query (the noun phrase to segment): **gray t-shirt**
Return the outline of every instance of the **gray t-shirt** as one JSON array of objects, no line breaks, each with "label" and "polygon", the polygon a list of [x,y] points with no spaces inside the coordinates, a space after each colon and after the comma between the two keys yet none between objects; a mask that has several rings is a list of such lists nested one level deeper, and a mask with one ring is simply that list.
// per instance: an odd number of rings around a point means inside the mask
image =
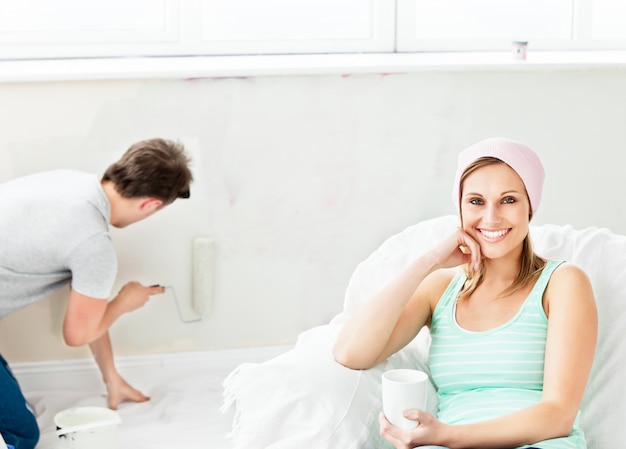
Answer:
[{"label": "gray t-shirt", "polygon": [[108,299],[117,271],[116,255],[108,230],[110,215],[110,204],[96,175],[72,170],[57,170],[25,176],[0,184],[0,318],[18,309],[37,301],[70,282],[73,289],[82,294],[93,298]]}]

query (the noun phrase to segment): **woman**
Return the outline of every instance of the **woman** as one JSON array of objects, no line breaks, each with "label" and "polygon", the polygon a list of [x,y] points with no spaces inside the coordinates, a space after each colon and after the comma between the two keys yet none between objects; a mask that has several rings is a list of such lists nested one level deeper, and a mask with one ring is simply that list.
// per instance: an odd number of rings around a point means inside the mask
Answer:
[{"label": "woman", "polygon": [[[418,258],[352,316],[340,333],[334,347],[334,356],[338,362],[352,369],[365,369],[375,366],[408,344],[424,325],[429,326],[432,338],[429,361],[432,378],[438,390],[439,408],[437,417],[420,410],[405,410],[405,417],[420,422],[414,430],[403,430],[393,426],[380,414],[381,434],[398,449],[435,445],[450,448],[586,448],[584,436],[579,426],[579,409],[593,360],[597,335],[597,314],[591,285],[585,273],[575,265],[541,258],[532,251],[528,226],[540,203],[544,171],[538,156],[526,145],[506,139],[494,138],[474,144],[459,154],[453,197],[459,213],[461,226],[455,233]],[[465,270],[448,270],[463,264]]]}]

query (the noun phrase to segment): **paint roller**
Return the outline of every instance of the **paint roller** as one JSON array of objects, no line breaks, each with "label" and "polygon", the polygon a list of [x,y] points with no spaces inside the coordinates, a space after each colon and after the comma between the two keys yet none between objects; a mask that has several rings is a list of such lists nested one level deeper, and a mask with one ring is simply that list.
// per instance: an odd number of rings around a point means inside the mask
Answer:
[{"label": "paint roller", "polygon": [[183,307],[179,301],[173,286],[163,286],[163,288],[170,292],[176,305],[179,316],[182,322],[188,323],[201,321],[203,316],[208,313],[212,301],[214,282],[214,241],[206,237],[198,237],[193,240],[192,253],[192,315],[188,316],[183,311]]},{"label": "paint roller", "polygon": [[193,256],[192,277],[192,283],[193,287],[192,296],[192,305],[194,310],[198,315],[203,316],[207,314],[211,305],[214,289],[214,262],[215,258],[214,241],[206,237],[199,237],[194,239],[192,252]]}]

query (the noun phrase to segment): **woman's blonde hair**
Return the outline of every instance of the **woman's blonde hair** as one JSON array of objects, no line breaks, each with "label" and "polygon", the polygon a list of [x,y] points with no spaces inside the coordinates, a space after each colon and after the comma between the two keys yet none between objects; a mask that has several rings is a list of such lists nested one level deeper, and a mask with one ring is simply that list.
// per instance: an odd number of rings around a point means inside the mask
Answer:
[{"label": "woman's blonde hair", "polygon": [[[534,283],[544,267],[547,261],[542,257],[536,254],[533,249],[531,241],[530,233],[524,238],[523,245],[517,277],[511,285],[501,293],[498,297],[505,297],[521,289],[530,283]],[[459,301],[468,298],[478,287],[482,282],[484,278],[484,264],[481,264],[481,269],[477,272],[470,272],[468,263],[464,268],[468,279],[458,297]],[[469,164],[464,171],[460,180],[461,189],[466,178],[472,173],[482,167],[495,164],[505,164],[500,159],[492,157],[482,157]],[[532,208],[530,208],[529,221],[532,219]]]}]

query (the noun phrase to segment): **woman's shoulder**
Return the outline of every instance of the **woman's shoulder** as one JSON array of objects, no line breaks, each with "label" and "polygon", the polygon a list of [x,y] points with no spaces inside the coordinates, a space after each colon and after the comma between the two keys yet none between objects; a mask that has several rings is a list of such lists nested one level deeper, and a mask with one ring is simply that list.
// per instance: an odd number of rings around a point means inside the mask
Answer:
[{"label": "woman's shoulder", "polygon": [[550,280],[550,284],[557,283],[562,283],[576,281],[585,281],[589,282],[589,278],[585,271],[578,265],[574,263],[570,262],[564,261],[557,266],[554,270],[551,276]]},{"label": "woman's shoulder", "polygon": [[564,301],[571,305],[578,300],[584,301],[589,300],[593,301],[593,292],[590,280],[585,271],[579,266],[570,262],[563,262],[553,271],[545,291],[545,297],[550,304],[556,301]]},{"label": "woman's shoulder", "polygon": [[442,269],[436,270],[429,274],[425,279],[426,284],[434,288],[440,290],[445,290],[450,283],[462,270],[458,267],[453,269]]},{"label": "woman's shoulder", "polygon": [[[429,274],[422,283],[422,292],[426,293],[431,304],[431,308],[433,311],[435,307],[440,299],[454,280],[456,276],[463,273],[462,269],[458,267],[454,269],[439,269]],[[463,276],[463,281],[465,280],[465,276]]]}]

